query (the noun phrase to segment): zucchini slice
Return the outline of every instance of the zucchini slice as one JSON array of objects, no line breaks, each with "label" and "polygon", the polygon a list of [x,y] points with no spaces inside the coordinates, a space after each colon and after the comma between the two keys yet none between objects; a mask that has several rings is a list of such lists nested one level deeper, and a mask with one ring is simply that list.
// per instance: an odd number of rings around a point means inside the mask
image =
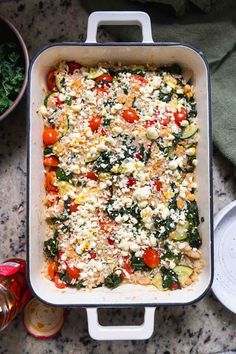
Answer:
[{"label": "zucchini slice", "polygon": [[163,288],[162,283],[162,275],[160,274],[156,274],[152,280],[152,284],[159,290],[162,291],[167,290]]},{"label": "zucchini slice", "polygon": [[51,92],[45,97],[44,102],[44,104],[47,109],[48,104],[48,100],[51,95],[54,93],[52,92]]},{"label": "zucchini slice", "polygon": [[76,192],[76,187],[71,184],[71,183],[64,181],[57,181],[57,185],[58,187],[59,193],[62,198],[66,196],[73,196]]},{"label": "zucchini slice", "polygon": [[175,241],[181,241],[186,239],[188,235],[187,234],[188,229],[189,225],[188,221],[187,220],[184,224],[184,225],[177,224],[177,226],[175,230],[170,233],[170,239],[174,240]]},{"label": "zucchini slice", "polygon": [[178,265],[172,270],[178,275],[179,281],[182,286],[184,286],[193,272],[193,268],[190,267],[185,265]]},{"label": "zucchini slice", "polygon": [[182,135],[181,136],[182,139],[187,139],[192,137],[197,133],[198,129],[198,128],[195,124],[191,124],[184,128]]},{"label": "zucchini slice", "polygon": [[57,119],[55,123],[55,126],[57,130],[59,135],[59,139],[60,139],[64,136],[65,136],[69,128],[69,120],[67,115],[63,115],[62,113]]},{"label": "zucchini slice", "polygon": [[103,75],[105,72],[102,70],[98,68],[91,68],[87,77],[89,79],[95,79],[101,75]]}]

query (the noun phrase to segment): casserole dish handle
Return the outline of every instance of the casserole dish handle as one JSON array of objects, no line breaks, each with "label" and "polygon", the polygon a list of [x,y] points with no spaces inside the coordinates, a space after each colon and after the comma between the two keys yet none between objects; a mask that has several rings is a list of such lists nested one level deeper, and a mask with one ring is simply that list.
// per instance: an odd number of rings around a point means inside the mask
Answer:
[{"label": "casserole dish handle", "polygon": [[99,324],[98,319],[98,315],[97,308],[86,308],[88,319],[88,327],[89,333],[92,338],[96,340],[142,340],[150,338],[153,334],[154,326],[155,307],[145,307],[144,320],[143,324],[139,325],[131,326],[133,325],[127,326],[103,326]]},{"label": "casserole dish handle", "polygon": [[139,11],[108,11],[104,12],[102,11],[92,12],[88,19],[87,38],[85,42],[88,43],[98,43],[96,38],[97,34],[97,30],[100,25],[138,25],[142,28],[142,33],[143,43],[153,43],[151,24],[150,18],[147,13]]}]

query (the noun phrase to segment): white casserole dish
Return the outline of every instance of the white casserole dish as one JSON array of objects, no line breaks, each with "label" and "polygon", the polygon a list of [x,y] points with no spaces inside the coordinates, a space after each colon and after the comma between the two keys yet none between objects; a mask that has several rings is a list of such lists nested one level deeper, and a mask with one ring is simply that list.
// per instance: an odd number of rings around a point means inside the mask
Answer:
[{"label": "white casserole dish", "polygon": [[[155,307],[161,305],[180,305],[193,303],[203,297],[211,286],[213,274],[212,233],[212,210],[211,135],[210,96],[209,69],[202,53],[188,45],[177,43],[152,43],[150,19],[147,14],[140,12],[97,12],[90,15],[88,26],[88,36],[85,43],[59,43],[48,46],[40,51],[32,61],[29,74],[29,81],[28,102],[29,106],[28,119],[28,269],[29,281],[33,294],[44,302],[60,306],[78,306],[87,307],[89,330],[91,336],[96,339],[142,339],[149,338],[153,332]],[[185,70],[192,70],[192,80],[195,87],[200,130],[200,139],[198,147],[198,166],[196,170],[198,187],[197,195],[200,215],[206,220],[199,226],[203,238],[202,255],[206,265],[197,282],[190,287],[180,290],[163,292],[157,291],[154,286],[128,285],[123,285],[113,290],[101,287],[88,292],[69,288],[61,290],[56,288],[54,284],[45,278],[41,271],[44,262],[43,249],[46,224],[44,218],[44,209],[43,200],[45,196],[44,183],[44,173],[42,147],[43,118],[37,113],[38,107],[42,104],[46,89],[46,75],[50,68],[62,60],[75,60],[85,65],[94,65],[102,61],[120,62],[124,64],[142,64],[153,63],[159,65],[177,63]],[[142,306],[146,308],[143,326],[104,327],[99,325],[97,317],[97,307],[105,307],[125,307]],[[103,24],[138,24],[143,28],[143,43],[96,43],[97,26]]]}]

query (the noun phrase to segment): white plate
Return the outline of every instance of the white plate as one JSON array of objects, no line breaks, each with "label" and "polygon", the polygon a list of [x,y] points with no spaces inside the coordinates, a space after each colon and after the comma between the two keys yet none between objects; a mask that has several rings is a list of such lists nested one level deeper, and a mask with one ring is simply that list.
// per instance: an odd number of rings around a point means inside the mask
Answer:
[{"label": "white plate", "polygon": [[236,313],[236,201],[234,201],[220,211],[215,218],[214,233],[214,244],[215,274],[212,289],[219,301],[226,307],[233,312]]}]

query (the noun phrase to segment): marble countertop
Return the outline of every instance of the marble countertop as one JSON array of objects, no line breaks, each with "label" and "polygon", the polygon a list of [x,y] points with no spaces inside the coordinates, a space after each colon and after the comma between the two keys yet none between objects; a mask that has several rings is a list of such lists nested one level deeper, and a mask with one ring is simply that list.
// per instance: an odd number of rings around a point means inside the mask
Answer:
[{"label": "marble countertop", "polygon": [[[124,354],[137,352],[150,354],[159,353],[165,354],[172,353],[215,353],[225,350],[232,350],[236,348],[236,316],[221,305],[215,298],[211,292],[205,298],[196,304],[188,306],[170,307],[161,307],[156,311],[154,336],[148,341],[109,342],[96,342],[88,336],[86,314],[84,309],[68,309],[64,327],[61,332],[56,338],[48,340],[38,340],[28,335],[21,322],[19,317],[4,331],[0,333],[0,353],[15,353],[17,348],[17,353],[81,353],[115,353]],[[10,118],[0,123],[0,233],[1,237],[0,260],[4,260],[12,256],[25,257],[26,245],[25,217],[26,185],[26,104],[24,99]],[[87,14],[80,4],[79,0],[51,0],[39,1],[34,0],[10,1],[2,0],[0,4],[0,13],[12,19],[24,37],[31,56],[39,49],[50,42],[66,40],[83,41],[86,35]],[[214,151],[214,213],[236,198],[236,186],[233,168],[218,151]],[[105,324],[137,324],[142,322],[142,309],[125,309],[105,309],[100,312],[101,322]],[[99,32],[102,39],[110,37],[104,32]]]}]

